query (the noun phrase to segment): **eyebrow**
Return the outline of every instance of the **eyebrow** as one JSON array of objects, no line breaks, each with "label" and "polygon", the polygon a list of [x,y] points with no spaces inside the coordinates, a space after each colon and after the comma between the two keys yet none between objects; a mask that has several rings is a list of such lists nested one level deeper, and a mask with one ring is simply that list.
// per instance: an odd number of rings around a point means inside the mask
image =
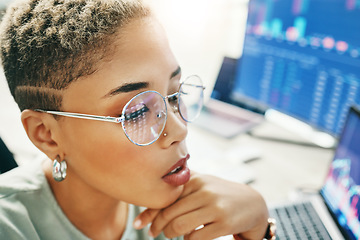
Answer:
[{"label": "eyebrow", "polygon": [[180,74],[181,72],[181,68],[179,65],[176,70],[170,75],[170,79],[171,79]]},{"label": "eyebrow", "polygon": [[[111,90],[109,90],[111,91],[104,96],[105,97],[110,97],[116,95],[120,93],[125,93],[135,91],[146,88],[149,86],[149,82],[136,82],[132,83],[126,83],[122,85]],[[181,69],[179,65],[175,71],[171,73],[170,78],[171,79],[180,74],[181,73]]]}]

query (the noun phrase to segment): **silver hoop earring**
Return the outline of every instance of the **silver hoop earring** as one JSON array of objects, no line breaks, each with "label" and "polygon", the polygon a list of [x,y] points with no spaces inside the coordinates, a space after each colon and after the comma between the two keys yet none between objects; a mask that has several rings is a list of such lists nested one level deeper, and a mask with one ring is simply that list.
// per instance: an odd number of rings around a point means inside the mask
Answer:
[{"label": "silver hoop earring", "polygon": [[66,161],[64,160],[60,162],[58,161],[59,157],[58,155],[55,160],[54,158],[53,164],[53,168],[52,173],[54,180],[60,182],[64,180],[66,176],[67,166]]}]

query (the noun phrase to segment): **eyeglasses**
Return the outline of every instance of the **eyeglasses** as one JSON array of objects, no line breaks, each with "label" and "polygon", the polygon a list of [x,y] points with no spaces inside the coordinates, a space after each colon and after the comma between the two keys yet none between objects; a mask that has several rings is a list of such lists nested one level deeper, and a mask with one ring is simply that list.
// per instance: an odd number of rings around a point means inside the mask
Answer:
[{"label": "eyeglasses", "polygon": [[121,123],[123,131],[129,140],[135,144],[141,146],[149,145],[156,141],[160,136],[165,126],[168,114],[166,100],[167,99],[170,106],[175,112],[179,112],[182,119],[187,122],[193,122],[199,115],[203,105],[203,92],[205,88],[200,78],[196,74],[188,77],[185,81],[181,83],[178,92],[172,94],[164,97],[159,92],[150,90],[142,92],[133,97],[124,107],[120,117],[103,116],[57,111],[50,111],[39,109],[35,109],[35,111],[56,115],[77,118],[95,120],[116,123]]}]

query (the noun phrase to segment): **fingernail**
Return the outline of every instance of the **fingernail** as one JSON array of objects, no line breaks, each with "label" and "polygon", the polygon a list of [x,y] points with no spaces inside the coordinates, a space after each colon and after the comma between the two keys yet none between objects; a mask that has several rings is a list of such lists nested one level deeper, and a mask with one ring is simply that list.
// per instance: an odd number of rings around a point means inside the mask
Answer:
[{"label": "fingernail", "polygon": [[139,229],[141,227],[142,223],[143,222],[139,219],[136,220],[136,222],[135,220],[133,224],[134,228]]}]

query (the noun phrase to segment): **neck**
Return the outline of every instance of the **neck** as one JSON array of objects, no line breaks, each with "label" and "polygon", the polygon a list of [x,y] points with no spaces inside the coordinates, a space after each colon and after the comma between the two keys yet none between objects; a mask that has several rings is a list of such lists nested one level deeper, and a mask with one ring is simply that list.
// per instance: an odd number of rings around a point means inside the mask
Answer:
[{"label": "neck", "polygon": [[126,226],[128,205],[126,203],[113,198],[85,184],[81,181],[77,181],[73,175],[71,180],[70,178],[66,179],[62,182],[56,182],[52,177],[52,166],[50,161],[46,161],[43,166],[44,172],[55,197],[59,205],[67,217],[77,229],[81,231],[85,235],[93,239],[120,239],[124,231]]}]

